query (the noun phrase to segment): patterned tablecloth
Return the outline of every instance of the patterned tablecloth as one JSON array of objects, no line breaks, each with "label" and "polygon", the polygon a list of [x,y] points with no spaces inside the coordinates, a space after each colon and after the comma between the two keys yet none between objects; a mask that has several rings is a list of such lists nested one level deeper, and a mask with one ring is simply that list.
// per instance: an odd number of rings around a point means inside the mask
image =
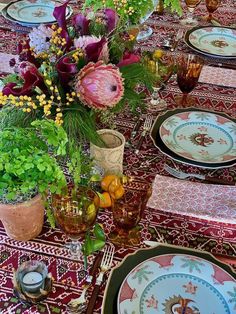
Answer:
[{"label": "patterned tablecloth", "polygon": [[[4,229],[0,224],[0,314],[15,313],[66,313],[65,305],[70,299],[79,296],[84,275],[82,259],[78,262],[71,260],[67,251],[63,246],[67,238],[58,229],[53,230],[45,223],[42,234],[34,240],[27,242],[20,242],[7,238]],[[234,224],[198,218],[187,214],[183,215],[164,211],[160,208],[147,208],[140,223],[141,242],[133,244],[126,248],[117,246],[113,263],[116,266],[126,255],[135,251],[140,247],[145,247],[143,240],[152,240],[187,247],[195,248],[216,254],[220,254],[228,256],[227,262],[234,264],[236,257],[236,228]],[[13,295],[11,278],[13,268],[17,268],[22,262],[29,259],[37,259],[45,262],[55,279],[52,292],[46,301],[37,306],[28,307],[19,303]],[[152,183],[156,174],[167,176],[164,167],[164,163],[173,164],[170,159],[153,146],[151,139],[147,136],[144,141],[139,154],[135,154],[133,148],[125,149],[124,168],[126,174]],[[195,99],[195,107],[224,112],[235,118],[236,114],[236,89],[201,83],[194,90],[191,94]],[[163,39],[171,33],[176,33],[181,26],[177,16],[166,13],[162,16],[154,15],[147,21],[154,31],[152,37],[140,45],[143,49],[153,49],[162,45]],[[19,32],[25,31],[24,27],[16,26],[0,17],[0,52],[15,53],[17,41],[25,35]],[[223,1],[221,6],[215,14],[223,25],[235,24],[236,8],[234,0]],[[138,118],[126,111],[120,114],[116,119],[117,128],[128,138]],[[180,93],[174,76],[160,94],[168,103],[168,110],[176,107],[174,97]],[[114,229],[111,213],[109,209],[99,213],[98,219],[103,225],[107,235]],[[215,170],[213,175],[236,182],[236,166]],[[181,169],[194,173],[209,173],[205,170],[175,162],[173,163]],[[182,39],[173,53],[176,55],[190,51]],[[104,288],[106,283],[103,283],[94,313],[101,313],[101,307]],[[204,2],[196,10],[195,15],[206,15],[206,10]],[[223,62],[221,60],[205,57],[206,64]],[[134,144],[138,143],[142,130],[142,125],[134,140]],[[138,182],[139,189],[146,189],[146,183]],[[89,266],[90,266],[96,256],[89,256]],[[236,63],[231,60],[225,62],[229,64]],[[141,119],[145,119],[145,113],[142,113]],[[7,27],[16,31],[6,30]]]}]

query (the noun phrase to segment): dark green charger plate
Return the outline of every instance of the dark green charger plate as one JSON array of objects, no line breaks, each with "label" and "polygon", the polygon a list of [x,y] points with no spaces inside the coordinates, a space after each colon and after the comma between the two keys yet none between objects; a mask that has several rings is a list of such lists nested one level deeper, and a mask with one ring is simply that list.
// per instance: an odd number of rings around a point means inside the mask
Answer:
[{"label": "dark green charger plate", "polygon": [[236,274],[232,268],[216,259],[214,256],[209,253],[191,249],[187,249],[175,246],[161,244],[156,247],[145,249],[141,249],[137,251],[133,254],[127,256],[120,265],[113,269],[108,279],[108,281],[104,295],[102,307],[102,314],[117,314],[117,299],[120,287],[126,277],[133,268],[142,262],[152,257],[167,254],[186,254],[196,256],[204,259],[213,263],[217,265],[229,273],[232,277],[236,279]]}]

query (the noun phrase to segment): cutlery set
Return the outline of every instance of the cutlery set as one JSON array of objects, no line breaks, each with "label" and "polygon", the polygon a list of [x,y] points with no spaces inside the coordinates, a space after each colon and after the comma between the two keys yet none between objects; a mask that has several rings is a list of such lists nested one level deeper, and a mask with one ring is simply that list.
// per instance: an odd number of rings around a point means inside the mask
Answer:
[{"label": "cutlery set", "polygon": [[[100,252],[96,257],[90,272],[86,279],[84,284],[83,289],[79,298],[73,299],[67,304],[68,313],[75,314],[85,313],[88,314],[92,314],[94,309],[99,292],[100,288],[104,278],[104,274],[111,268],[115,250],[115,247],[112,245],[107,245],[104,250],[103,255]],[[87,302],[87,291],[92,285],[95,280],[95,283],[90,300]],[[97,271],[99,269],[99,274],[96,278]]]}]

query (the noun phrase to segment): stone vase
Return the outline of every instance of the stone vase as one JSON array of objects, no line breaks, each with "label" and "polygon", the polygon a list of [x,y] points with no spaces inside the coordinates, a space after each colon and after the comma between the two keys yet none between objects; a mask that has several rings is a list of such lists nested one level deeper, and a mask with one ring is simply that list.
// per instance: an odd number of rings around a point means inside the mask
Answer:
[{"label": "stone vase", "polygon": [[44,204],[40,194],[35,196],[35,197],[28,201],[22,203],[14,204],[0,204],[0,219],[2,222],[6,232],[9,237],[13,239],[23,241],[27,241],[34,238],[40,234],[43,226],[44,218]]}]

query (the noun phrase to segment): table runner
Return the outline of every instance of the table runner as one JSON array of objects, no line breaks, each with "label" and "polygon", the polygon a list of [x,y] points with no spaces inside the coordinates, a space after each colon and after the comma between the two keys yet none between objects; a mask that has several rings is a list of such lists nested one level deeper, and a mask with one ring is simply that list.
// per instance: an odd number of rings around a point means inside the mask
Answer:
[{"label": "table runner", "polygon": [[[37,313],[66,313],[65,305],[71,298],[79,295],[84,274],[82,267],[82,260],[75,262],[70,259],[67,251],[62,247],[67,238],[57,229],[53,230],[45,223],[42,234],[37,239],[24,243],[8,239],[2,226],[0,226],[0,278],[1,282],[0,297],[0,304],[1,314],[16,313],[32,314]],[[217,254],[225,254],[229,256],[236,256],[236,231],[234,225],[181,215],[165,212],[147,207],[140,223],[142,242],[138,245],[126,248],[116,247],[114,265],[122,260],[124,256],[134,251],[139,247],[144,247],[143,240],[153,240],[182,246],[195,248]],[[47,264],[55,279],[52,293],[46,301],[41,303],[38,307],[34,306],[28,309],[22,305],[13,297],[11,280],[12,268],[17,268],[19,264],[28,258],[42,260]],[[151,139],[147,136],[144,141],[139,154],[135,154],[132,148],[125,150],[125,157],[124,168],[126,174],[152,182],[156,174],[168,176],[164,169],[164,163],[173,164],[170,159],[153,146]],[[195,99],[196,107],[224,112],[236,118],[236,89],[204,84],[199,84],[192,93]],[[153,14],[148,23],[154,30],[153,36],[141,45],[141,49],[153,49],[160,46],[163,39],[169,34],[181,28],[178,17],[167,14],[160,16]],[[15,54],[17,41],[25,36],[20,33],[0,30],[0,36],[1,40],[0,51]],[[234,21],[236,10],[234,0],[226,0],[214,15],[226,25]],[[117,128],[128,138],[138,118],[126,111],[117,116],[116,121]],[[161,97],[167,100],[169,109],[177,107],[173,96],[180,94],[175,77],[173,77],[161,93]],[[106,209],[99,214],[98,221],[103,224],[107,236],[114,228],[110,210]],[[236,179],[236,166],[225,169],[220,169],[211,171],[214,175],[231,181]],[[175,162],[180,169],[196,173],[209,173],[205,170]],[[190,52],[185,43],[181,40],[174,54]],[[101,306],[105,282],[99,296],[94,313],[101,313]],[[195,14],[206,15],[206,10],[203,3],[196,9]],[[204,57],[207,64],[214,62],[218,63],[221,60]],[[142,130],[142,126],[134,140],[134,145],[138,143]],[[0,25],[10,24],[0,17]],[[93,255],[89,259],[89,266],[94,261]],[[230,59],[225,63],[232,64]],[[144,121],[145,113],[141,116]]]}]

